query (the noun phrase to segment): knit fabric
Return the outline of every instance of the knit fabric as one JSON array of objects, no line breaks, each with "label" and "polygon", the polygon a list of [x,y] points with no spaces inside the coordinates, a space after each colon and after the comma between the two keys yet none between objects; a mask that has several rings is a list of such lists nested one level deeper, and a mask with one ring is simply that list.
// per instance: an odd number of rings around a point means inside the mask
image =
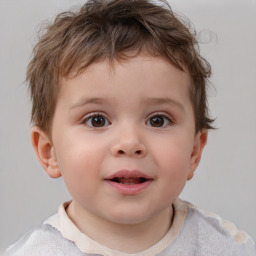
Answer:
[{"label": "knit fabric", "polygon": [[256,250],[254,241],[244,232],[237,229],[235,225],[214,214],[205,212],[184,201],[177,199],[174,205],[174,209],[175,213],[173,223],[167,234],[156,244],[145,251],[134,254],[123,253],[106,247],[89,238],[78,229],[67,216],[65,209],[68,203],[61,205],[58,213],[49,218],[37,228],[26,234],[18,241],[7,249],[4,256],[90,256],[94,255],[111,256],[116,256],[120,255],[125,256],[256,256]]}]

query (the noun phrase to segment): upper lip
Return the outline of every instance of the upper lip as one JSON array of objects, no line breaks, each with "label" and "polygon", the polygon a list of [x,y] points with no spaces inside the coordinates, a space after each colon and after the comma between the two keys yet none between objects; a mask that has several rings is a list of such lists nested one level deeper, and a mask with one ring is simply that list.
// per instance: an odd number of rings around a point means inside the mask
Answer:
[{"label": "upper lip", "polygon": [[116,178],[125,178],[129,179],[136,178],[143,178],[148,180],[152,180],[154,179],[150,176],[138,170],[120,170],[111,175],[106,177],[105,180],[112,180]]}]

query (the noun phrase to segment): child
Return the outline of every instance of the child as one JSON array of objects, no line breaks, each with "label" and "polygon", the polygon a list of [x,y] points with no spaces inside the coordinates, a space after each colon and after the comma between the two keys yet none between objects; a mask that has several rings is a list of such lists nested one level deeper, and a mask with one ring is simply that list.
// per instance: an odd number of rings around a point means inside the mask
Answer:
[{"label": "child", "polygon": [[6,251],[6,255],[147,255],[170,255],[174,256],[211,255],[242,255],[249,256],[256,255],[254,241],[244,232],[240,231],[232,224],[223,220],[216,215],[206,213],[178,198],[187,180],[192,178],[207,140],[207,130],[213,128],[213,120],[209,117],[206,101],[206,84],[211,72],[209,64],[198,54],[195,36],[186,25],[175,16],[167,6],[161,6],[146,0],[91,0],[84,5],[79,12],[68,12],[58,15],[34,49],[34,56],[28,68],[27,74],[32,100],[32,143],[39,161],[50,177],[55,178],[62,176],[73,199],[61,205],[57,214],[49,218],[40,226],[23,237]]}]

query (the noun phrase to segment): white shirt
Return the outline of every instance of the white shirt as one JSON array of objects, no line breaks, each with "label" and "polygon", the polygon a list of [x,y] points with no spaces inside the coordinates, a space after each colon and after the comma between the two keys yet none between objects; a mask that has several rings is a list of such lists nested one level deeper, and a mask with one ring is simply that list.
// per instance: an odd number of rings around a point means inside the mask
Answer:
[{"label": "white shirt", "polygon": [[254,241],[244,232],[237,229],[235,225],[214,214],[205,212],[199,209],[187,202],[177,199],[174,205],[174,217],[172,225],[167,234],[157,243],[147,250],[134,254],[123,253],[106,247],[91,239],[80,231],[68,217],[65,210],[69,203],[69,201],[61,205],[57,214],[53,215],[37,228],[33,230],[24,236],[18,241],[7,249],[4,256],[58,256],[62,255],[71,256],[87,256],[92,255],[115,256],[189,256],[256,256],[256,250]]}]

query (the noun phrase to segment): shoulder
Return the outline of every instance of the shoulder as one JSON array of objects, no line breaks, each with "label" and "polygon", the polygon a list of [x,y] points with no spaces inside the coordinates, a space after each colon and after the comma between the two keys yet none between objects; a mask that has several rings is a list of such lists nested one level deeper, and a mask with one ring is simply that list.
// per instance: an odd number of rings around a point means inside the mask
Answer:
[{"label": "shoulder", "polygon": [[5,252],[3,256],[43,256],[47,255],[47,256],[70,255],[83,255],[73,242],[63,238],[59,231],[47,224],[43,224],[35,229],[29,232],[22,237],[15,243],[8,248]]},{"label": "shoulder", "polygon": [[[202,252],[206,252],[201,255],[224,255],[241,256],[239,255],[248,256],[256,256],[256,252],[255,243],[249,235],[245,232],[240,230],[231,222],[224,219],[218,215],[210,212],[204,211],[186,202],[180,201],[188,207],[187,213],[186,220],[184,224],[184,229],[189,233],[197,234],[195,241]],[[208,251],[212,252],[212,254],[206,253]]]}]

